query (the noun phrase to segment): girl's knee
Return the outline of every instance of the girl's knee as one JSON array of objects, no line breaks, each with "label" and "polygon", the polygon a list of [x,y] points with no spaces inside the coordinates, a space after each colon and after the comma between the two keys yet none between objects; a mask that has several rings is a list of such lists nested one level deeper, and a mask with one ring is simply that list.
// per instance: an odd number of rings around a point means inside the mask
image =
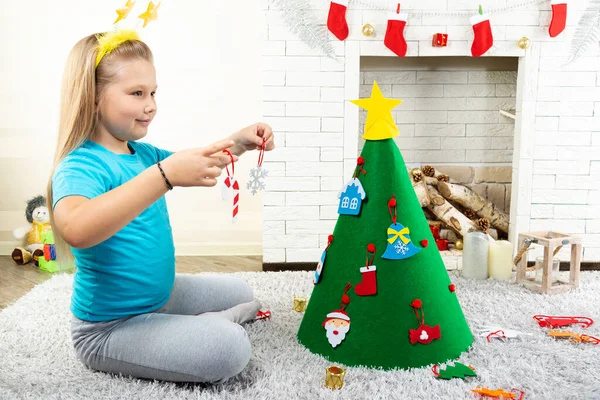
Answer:
[{"label": "girl's knee", "polygon": [[228,379],[240,373],[249,363],[252,353],[251,345],[246,332],[241,326],[231,323],[231,327],[222,333],[223,347],[227,350],[220,352],[219,368],[221,372],[221,381]]},{"label": "girl's knee", "polygon": [[254,300],[253,290],[252,289],[247,282],[237,277],[233,277],[236,281],[236,290],[240,297],[240,299],[239,303],[245,303]]}]

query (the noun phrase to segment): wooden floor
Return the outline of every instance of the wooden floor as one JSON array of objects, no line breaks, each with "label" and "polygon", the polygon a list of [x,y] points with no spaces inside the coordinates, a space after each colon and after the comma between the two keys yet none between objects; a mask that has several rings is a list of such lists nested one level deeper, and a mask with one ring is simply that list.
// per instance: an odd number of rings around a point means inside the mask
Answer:
[{"label": "wooden floor", "polygon": [[[50,278],[52,274],[39,270],[31,261],[29,264],[21,266],[14,263],[10,256],[0,256],[0,309],[7,307],[30,290],[36,285],[44,282]],[[262,256],[227,256],[193,257],[176,257],[176,272],[181,273],[220,272],[227,273],[243,271],[262,271]]]}]

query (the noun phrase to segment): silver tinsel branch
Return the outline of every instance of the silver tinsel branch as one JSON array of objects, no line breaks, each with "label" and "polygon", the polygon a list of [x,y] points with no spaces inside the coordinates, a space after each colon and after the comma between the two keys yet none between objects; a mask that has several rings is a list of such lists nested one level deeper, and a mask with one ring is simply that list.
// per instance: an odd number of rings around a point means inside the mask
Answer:
[{"label": "silver tinsel branch", "polygon": [[589,47],[593,45],[597,45],[600,40],[600,0],[589,0],[586,10],[582,16],[572,39],[570,53],[568,58],[564,65],[566,65],[574,61],[586,52]]},{"label": "silver tinsel branch", "polygon": [[309,0],[272,0],[276,7],[282,11],[282,18],[285,24],[291,32],[295,34],[301,41],[308,45],[311,49],[319,51],[324,55],[330,58],[335,58],[335,53],[333,47],[328,39],[328,31],[325,25],[320,24],[317,20]]}]

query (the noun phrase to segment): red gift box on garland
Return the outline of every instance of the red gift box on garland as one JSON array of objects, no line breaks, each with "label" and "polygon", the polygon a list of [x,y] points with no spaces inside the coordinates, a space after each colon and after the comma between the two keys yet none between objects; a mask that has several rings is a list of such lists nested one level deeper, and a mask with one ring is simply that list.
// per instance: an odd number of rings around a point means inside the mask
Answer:
[{"label": "red gift box on garland", "polygon": [[445,47],[447,46],[448,34],[438,33],[437,33],[433,35],[432,44],[433,47]]}]

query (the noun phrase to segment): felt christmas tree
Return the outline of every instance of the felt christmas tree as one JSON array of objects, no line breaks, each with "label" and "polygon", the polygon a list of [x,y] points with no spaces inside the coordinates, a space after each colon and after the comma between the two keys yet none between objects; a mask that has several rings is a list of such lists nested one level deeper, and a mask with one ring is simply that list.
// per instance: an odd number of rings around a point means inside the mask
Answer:
[{"label": "felt christmas tree", "polygon": [[[399,133],[390,111],[402,101],[385,98],[374,81],[371,97],[351,102],[368,110],[363,137],[366,141],[354,173],[347,185],[356,185],[358,180],[364,196],[355,204],[360,208],[357,214],[340,213],[332,236],[319,264],[318,279],[314,279],[315,285],[298,332],[298,341],[312,352],[323,356],[331,361],[351,366],[363,366],[387,369],[420,367],[444,362],[456,358],[472,344],[473,338],[456,296],[454,283],[452,284],[414,190],[401,154],[393,138]],[[352,204],[352,200],[340,195],[340,203]]]}]

